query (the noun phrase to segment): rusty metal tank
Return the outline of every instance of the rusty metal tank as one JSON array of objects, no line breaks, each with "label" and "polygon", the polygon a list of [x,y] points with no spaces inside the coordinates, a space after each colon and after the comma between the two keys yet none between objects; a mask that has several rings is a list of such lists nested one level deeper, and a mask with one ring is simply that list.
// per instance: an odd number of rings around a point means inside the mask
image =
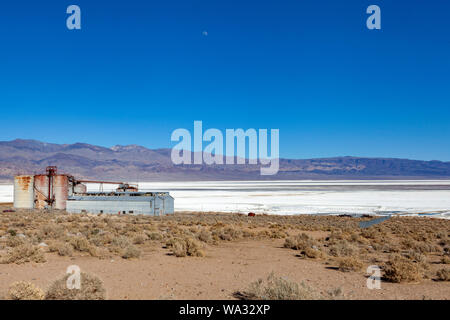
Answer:
[{"label": "rusty metal tank", "polygon": [[34,178],[35,190],[35,208],[40,209],[47,208],[58,209],[62,210],[66,209],[66,203],[69,193],[69,179],[67,175],[54,175],[50,176],[42,174],[43,175],[36,175]]},{"label": "rusty metal tank", "polygon": [[15,177],[14,182],[14,207],[20,209],[33,209],[34,205],[34,192],[33,188],[34,184],[34,176],[28,175],[21,175]]},{"label": "rusty metal tank", "polygon": [[[47,175],[42,174],[40,175],[35,175],[34,177],[35,193],[35,208],[38,209],[43,209],[49,206],[49,205],[47,201],[49,193],[49,180]],[[50,194],[52,194],[52,192],[50,189]]]},{"label": "rusty metal tank", "polygon": [[68,198],[69,186],[69,180],[67,175],[56,175],[52,177],[53,179],[53,196],[54,198],[53,209],[65,210],[66,208],[66,203]]}]

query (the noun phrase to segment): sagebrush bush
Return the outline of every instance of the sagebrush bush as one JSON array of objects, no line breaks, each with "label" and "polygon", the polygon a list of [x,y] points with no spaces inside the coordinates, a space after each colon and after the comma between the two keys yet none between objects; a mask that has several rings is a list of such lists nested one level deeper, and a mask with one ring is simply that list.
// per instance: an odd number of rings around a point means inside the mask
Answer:
[{"label": "sagebrush bush", "polygon": [[252,300],[312,300],[321,299],[322,296],[306,285],[303,282],[299,285],[281,277],[277,277],[273,272],[264,280],[260,279],[250,284],[247,290],[240,292],[236,292],[234,296],[241,299]]},{"label": "sagebrush bush", "polygon": [[436,274],[437,278],[437,280],[442,281],[450,281],[450,269],[446,269],[444,268],[439,270],[438,270]]},{"label": "sagebrush bush", "polygon": [[67,285],[67,279],[72,275],[68,274],[52,283],[47,292],[45,296],[45,300],[102,300],[106,299],[106,291],[103,286],[103,282],[97,277],[83,272],[80,275],[80,289],[69,289]]},{"label": "sagebrush bush", "polygon": [[177,257],[193,256],[198,257],[202,257],[206,254],[202,251],[202,247],[200,243],[196,240],[192,238],[184,237],[186,238],[176,238],[172,239],[168,242],[168,246],[172,248],[172,253]]},{"label": "sagebrush bush", "polygon": [[177,257],[183,257],[187,256],[185,242],[180,240],[173,243],[172,248],[172,253]]},{"label": "sagebrush bush", "polygon": [[162,234],[158,232],[150,232],[152,233],[148,233],[148,237],[150,240],[154,240],[154,241],[158,240],[162,240],[164,238]]},{"label": "sagebrush bush", "polygon": [[104,246],[111,243],[114,239],[114,237],[112,234],[106,233],[104,234],[100,234],[93,237],[89,239],[89,242],[94,245],[97,246]]},{"label": "sagebrush bush", "polygon": [[141,256],[141,252],[138,248],[133,245],[129,245],[128,247],[124,249],[122,256],[122,258],[127,259],[135,258],[139,258]]},{"label": "sagebrush bush", "polygon": [[144,234],[139,234],[135,236],[134,236],[132,240],[133,244],[144,244],[145,240],[149,238]]},{"label": "sagebrush bush", "polygon": [[426,256],[423,254],[410,249],[402,254],[405,257],[413,261],[414,262],[421,263],[425,263],[427,260]]},{"label": "sagebrush bush", "polygon": [[100,259],[107,259],[112,257],[111,253],[107,248],[97,247],[96,246],[96,251],[94,256]]},{"label": "sagebrush bush", "polygon": [[345,240],[342,240],[329,247],[329,253],[331,256],[338,257],[347,257],[352,256],[356,254],[358,249],[353,245]]},{"label": "sagebrush bush", "polygon": [[43,239],[59,239],[64,237],[65,235],[65,229],[61,225],[55,224],[47,224],[49,225],[44,225],[39,231],[39,236]]},{"label": "sagebrush bush", "polygon": [[84,252],[88,252],[91,246],[90,242],[84,237],[78,236],[77,237],[73,237],[70,241],[71,244],[76,251]]},{"label": "sagebrush bush", "polygon": [[44,291],[32,283],[23,281],[15,282],[9,286],[7,297],[12,300],[42,300],[46,297]]},{"label": "sagebrush bush", "polygon": [[450,257],[445,255],[443,257],[442,255],[441,262],[443,264],[450,264]]},{"label": "sagebrush bush", "polygon": [[16,247],[20,245],[22,245],[26,243],[26,240],[24,238],[16,236],[9,236],[7,239],[6,244],[7,246],[12,247]]},{"label": "sagebrush bush", "polygon": [[212,236],[213,238],[217,240],[221,240],[228,241],[237,240],[243,237],[243,232],[240,230],[233,227],[227,226],[229,227],[219,227],[217,226],[222,226],[224,224],[217,224],[213,227]]},{"label": "sagebrush bush", "polygon": [[203,251],[202,250],[202,245],[196,240],[192,238],[185,238],[186,248],[187,255],[190,256],[202,257],[205,255]]},{"label": "sagebrush bush", "polygon": [[206,243],[210,243],[213,242],[213,238],[211,232],[208,231],[204,229],[200,231],[197,236],[199,240]]},{"label": "sagebrush bush", "polygon": [[384,278],[388,281],[396,283],[405,282],[420,281],[423,277],[423,271],[418,263],[415,263],[401,256],[396,255],[391,257],[386,263],[383,269],[384,274]]},{"label": "sagebrush bush", "polygon": [[130,240],[125,236],[120,236],[118,237],[113,239],[112,244],[113,245],[123,249],[131,245],[132,244]]},{"label": "sagebrush bush", "polygon": [[11,249],[7,252],[5,256],[0,259],[0,263],[4,264],[8,264],[13,263],[20,264],[28,262],[44,263],[46,260],[45,256],[41,249],[37,246],[32,245],[27,243],[27,244],[20,245]]},{"label": "sagebrush bush", "polygon": [[50,252],[55,252],[59,254],[57,255],[64,256],[72,256],[73,254],[73,246],[70,244],[66,242],[54,241],[56,242],[51,242],[48,247]]},{"label": "sagebrush bush", "polygon": [[363,263],[357,259],[353,257],[344,257],[339,260],[339,270],[343,272],[358,271],[359,271],[362,269],[363,265]]},{"label": "sagebrush bush", "polygon": [[304,233],[291,237],[285,239],[284,247],[300,251],[300,254],[309,258],[316,258],[321,257],[322,253],[319,248],[320,248],[320,244],[315,240],[310,237]]},{"label": "sagebrush bush", "polygon": [[422,241],[416,241],[410,238],[406,238],[408,239],[404,239],[401,243],[404,249],[411,249],[416,252],[424,254],[429,253],[437,252],[441,252],[443,250],[437,244],[431,243],[426,240]]}]

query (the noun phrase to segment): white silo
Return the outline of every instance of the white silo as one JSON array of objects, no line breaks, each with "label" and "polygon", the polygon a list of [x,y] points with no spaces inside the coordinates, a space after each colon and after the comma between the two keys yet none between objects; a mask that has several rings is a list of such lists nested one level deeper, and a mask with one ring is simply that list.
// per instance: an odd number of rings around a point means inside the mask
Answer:
[{"label": "white silo", "polygon": [[14,207],[20,209],[34,209],[34,176],[30,175],[21,175],[15,177],[14,182]]}]

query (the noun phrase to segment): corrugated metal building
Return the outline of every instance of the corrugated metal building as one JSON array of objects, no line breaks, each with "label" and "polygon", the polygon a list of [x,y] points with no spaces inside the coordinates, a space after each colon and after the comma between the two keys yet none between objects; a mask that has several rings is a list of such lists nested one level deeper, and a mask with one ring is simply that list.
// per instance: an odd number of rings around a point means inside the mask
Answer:
[{"label": "corrugated metal building", "polygon": [[168,192],[105,192],[94,192],[90,193],[85,193],[81,195],[77,195],[69,196],[66,203],[66,211],[72,213],[93,213],[97,214],[101,213],[116,214],[137,214],[152,215],[156,216],[174,213],[174,198],[170,196]]},{"label": "corrugated metal building", "polygon": [[[48,166],[45,174],[27,175],[19,175],[15,177],[14,186],[14,207],[22,209],[50,209],[65,210],[71,213],[81,213],[85,212],[90,213],[131,214],[162,215],[174,213],[174,200],[168,192],[138,192],[138,186],[122,182],[116,182],[81,180],[75,179],[72,175],[64,174],[58,174],[56,166]],[[84,183],[98,183],[101,187],[101,192],[87,192],[87,187]],[[115,184],[119,186],[115,192],[103,192],[103,184]]]}]

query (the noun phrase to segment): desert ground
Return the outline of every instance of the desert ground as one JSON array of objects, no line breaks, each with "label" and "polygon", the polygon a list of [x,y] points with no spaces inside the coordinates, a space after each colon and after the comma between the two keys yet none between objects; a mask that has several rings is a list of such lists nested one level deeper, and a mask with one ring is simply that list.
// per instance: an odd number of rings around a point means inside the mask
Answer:
[{"label": "desert ground", "polygon": [[[404,217],[393,218],[364,230],[358,227],[358,222],[369,218],[355,218],[344,216],[315,216],[309,215],[287,216],[257,215],[253,217],[239,214],[178,212],[174,215],[161,217],[73,214],[32,210],[13,210],[11,203],[0,204],[0,297],[4,299],[321,299],[450,299],[450,220],[430,218]],[[67,268],[72,265],[79,266],[83,275],[95,279],[76,293],[61,288]],[[381,269],[381,289],[367,289],[368,265],[378,265]]]}]

